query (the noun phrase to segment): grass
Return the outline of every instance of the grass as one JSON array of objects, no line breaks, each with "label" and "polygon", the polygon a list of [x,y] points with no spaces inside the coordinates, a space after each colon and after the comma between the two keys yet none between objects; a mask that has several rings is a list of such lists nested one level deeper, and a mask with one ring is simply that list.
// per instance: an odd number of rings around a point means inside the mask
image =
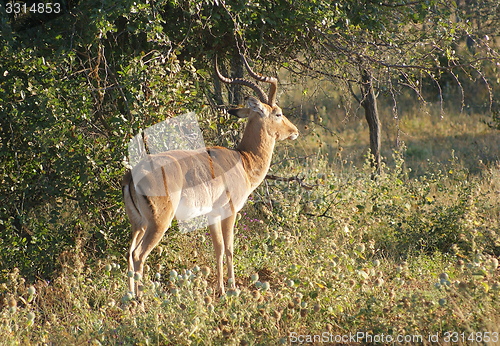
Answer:
[{"label": "grass", "polygon": [[[387,164],[378,180],[370,180],[370,167],[366,164],[367,132],[363,119],[350,120],[336,128],[337,137],[327,136],[311,123],[306,133],[315,129],[319,136],[305,136],[295,148],[299,159],[284,161],[273,167],[273,173],[285,176],[300,174],[315,188],[309,192],[292,183],[272,181],[257,190],[241,213],[235,238],[235,266],[238,289],[218,298],[213,291],[215,284],[213,249],[205,230],[183,234],[169,229],[158,249],[150,256],[144,279],[144,296],[139,300],[128,295],[125,255],[101,260],[86,257],[84,244],[60,257],[61,271],[50,281],[27,282],[15,268],[0,285],[0,338],[5,345],[27,344],[80,345],[285,345],[309,341],[313,344],[389,343],[388,335],[400,344],[446,344],[446,336],[460,343],[497,344],[500,337],[500,294],[498,260],[500,252],[500,167],[498,163],[498,135],[478,121],[478,115],[450,114],[442,118],[432,110],[400,115],[400,135],[408,147],[393,150],[397,128],[385,110],[381,112],[385,131],[383,146]],[[341,339],[356,334],[355,342]]]}]

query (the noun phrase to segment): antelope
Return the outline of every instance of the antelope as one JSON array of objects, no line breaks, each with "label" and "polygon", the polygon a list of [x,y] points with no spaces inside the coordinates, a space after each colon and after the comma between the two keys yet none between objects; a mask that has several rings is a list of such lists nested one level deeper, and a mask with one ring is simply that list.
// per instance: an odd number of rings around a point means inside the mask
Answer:
[{"label": "antelope", "polygon": [[[138,273],[141,278],[145,262],[149,254],[158,244],[174,218],[179,221],[203,215],[207,216],[211,238],[215,252],[217,272],[216,290],[224,295],[223,268],[223,253],[226,255],[230,288],[235,289],[233,258],[233,232],[237,212],[241,210],[248,197],[263,181],[269,169],[276,142],[286,139],[295,140],[299,134],[298,130],[283,114],[282,110],[276,103],[277,79],[273,77],[266,77],[254,72],[242,54],[242,58],[249,75],[257,81],[269,83],[270,89],[267,96],[257,83],[241,78],[229,78],[222,76],[215,61],[215,71],[218,77],[223,83],[244,85],[250,87],[258,97],[246,97],[246,107],[228,110],[229,114],[248,119],[242,138],[235,150],[222,147],[208,147],[201,150],[174,150],[152,155],[148,155],[124,175],[122,182],[122,188],[125,207],[132,227],[132,237],[128,260],[129,273]],[[139,281],[129,277],[129,288],[132,294],[139,294]]]}]

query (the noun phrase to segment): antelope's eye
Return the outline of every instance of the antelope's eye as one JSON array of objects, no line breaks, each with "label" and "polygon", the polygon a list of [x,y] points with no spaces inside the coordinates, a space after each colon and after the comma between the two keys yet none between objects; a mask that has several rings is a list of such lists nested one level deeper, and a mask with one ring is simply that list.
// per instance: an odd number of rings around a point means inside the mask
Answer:
[{"label": "antelope's eye", "polygon": [[283,114],[279,113],[275,115],[278,117],[281,117],[282,115]]}]

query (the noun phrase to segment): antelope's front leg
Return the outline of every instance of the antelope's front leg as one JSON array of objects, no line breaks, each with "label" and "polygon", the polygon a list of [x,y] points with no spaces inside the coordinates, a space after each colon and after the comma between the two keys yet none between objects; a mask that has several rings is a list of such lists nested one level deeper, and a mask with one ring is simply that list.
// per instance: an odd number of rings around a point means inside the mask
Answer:
[{"label": "antelope's front leg", "polygon": [[216,218],[212,222],[208,222],[210,223],[209,227],[213,245],[215,250],[217,270],[217,290],[221,295],[225,294],[223,278],[223,258],[224,240],[221,228],[221,223],[220,218]]},{"label": "antelope's front leg", "polygon": [[229,287],[233,289],[235,288],[235,280],[233,259],[233,255],[234,249],[233,250],[234,234],[234,226],[236,215],[234,212],[231,216],[221,221],[222,234],[224,242],[224,246],[226,257],[228,269],[228,277]]}]

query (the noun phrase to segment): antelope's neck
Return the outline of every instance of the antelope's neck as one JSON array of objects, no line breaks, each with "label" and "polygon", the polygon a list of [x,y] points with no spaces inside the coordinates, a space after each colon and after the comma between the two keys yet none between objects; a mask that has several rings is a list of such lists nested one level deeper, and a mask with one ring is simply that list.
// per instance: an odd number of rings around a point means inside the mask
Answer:
[{"label": "antelope's neck", "polygon": [[236,149],[240,152],[243,165],[252,190],[256,188],[264,179],[269,169],[276,140],[263,131],[259,131],[258,133],[252,133],[250,132],[247,124],[242,140]]}]

